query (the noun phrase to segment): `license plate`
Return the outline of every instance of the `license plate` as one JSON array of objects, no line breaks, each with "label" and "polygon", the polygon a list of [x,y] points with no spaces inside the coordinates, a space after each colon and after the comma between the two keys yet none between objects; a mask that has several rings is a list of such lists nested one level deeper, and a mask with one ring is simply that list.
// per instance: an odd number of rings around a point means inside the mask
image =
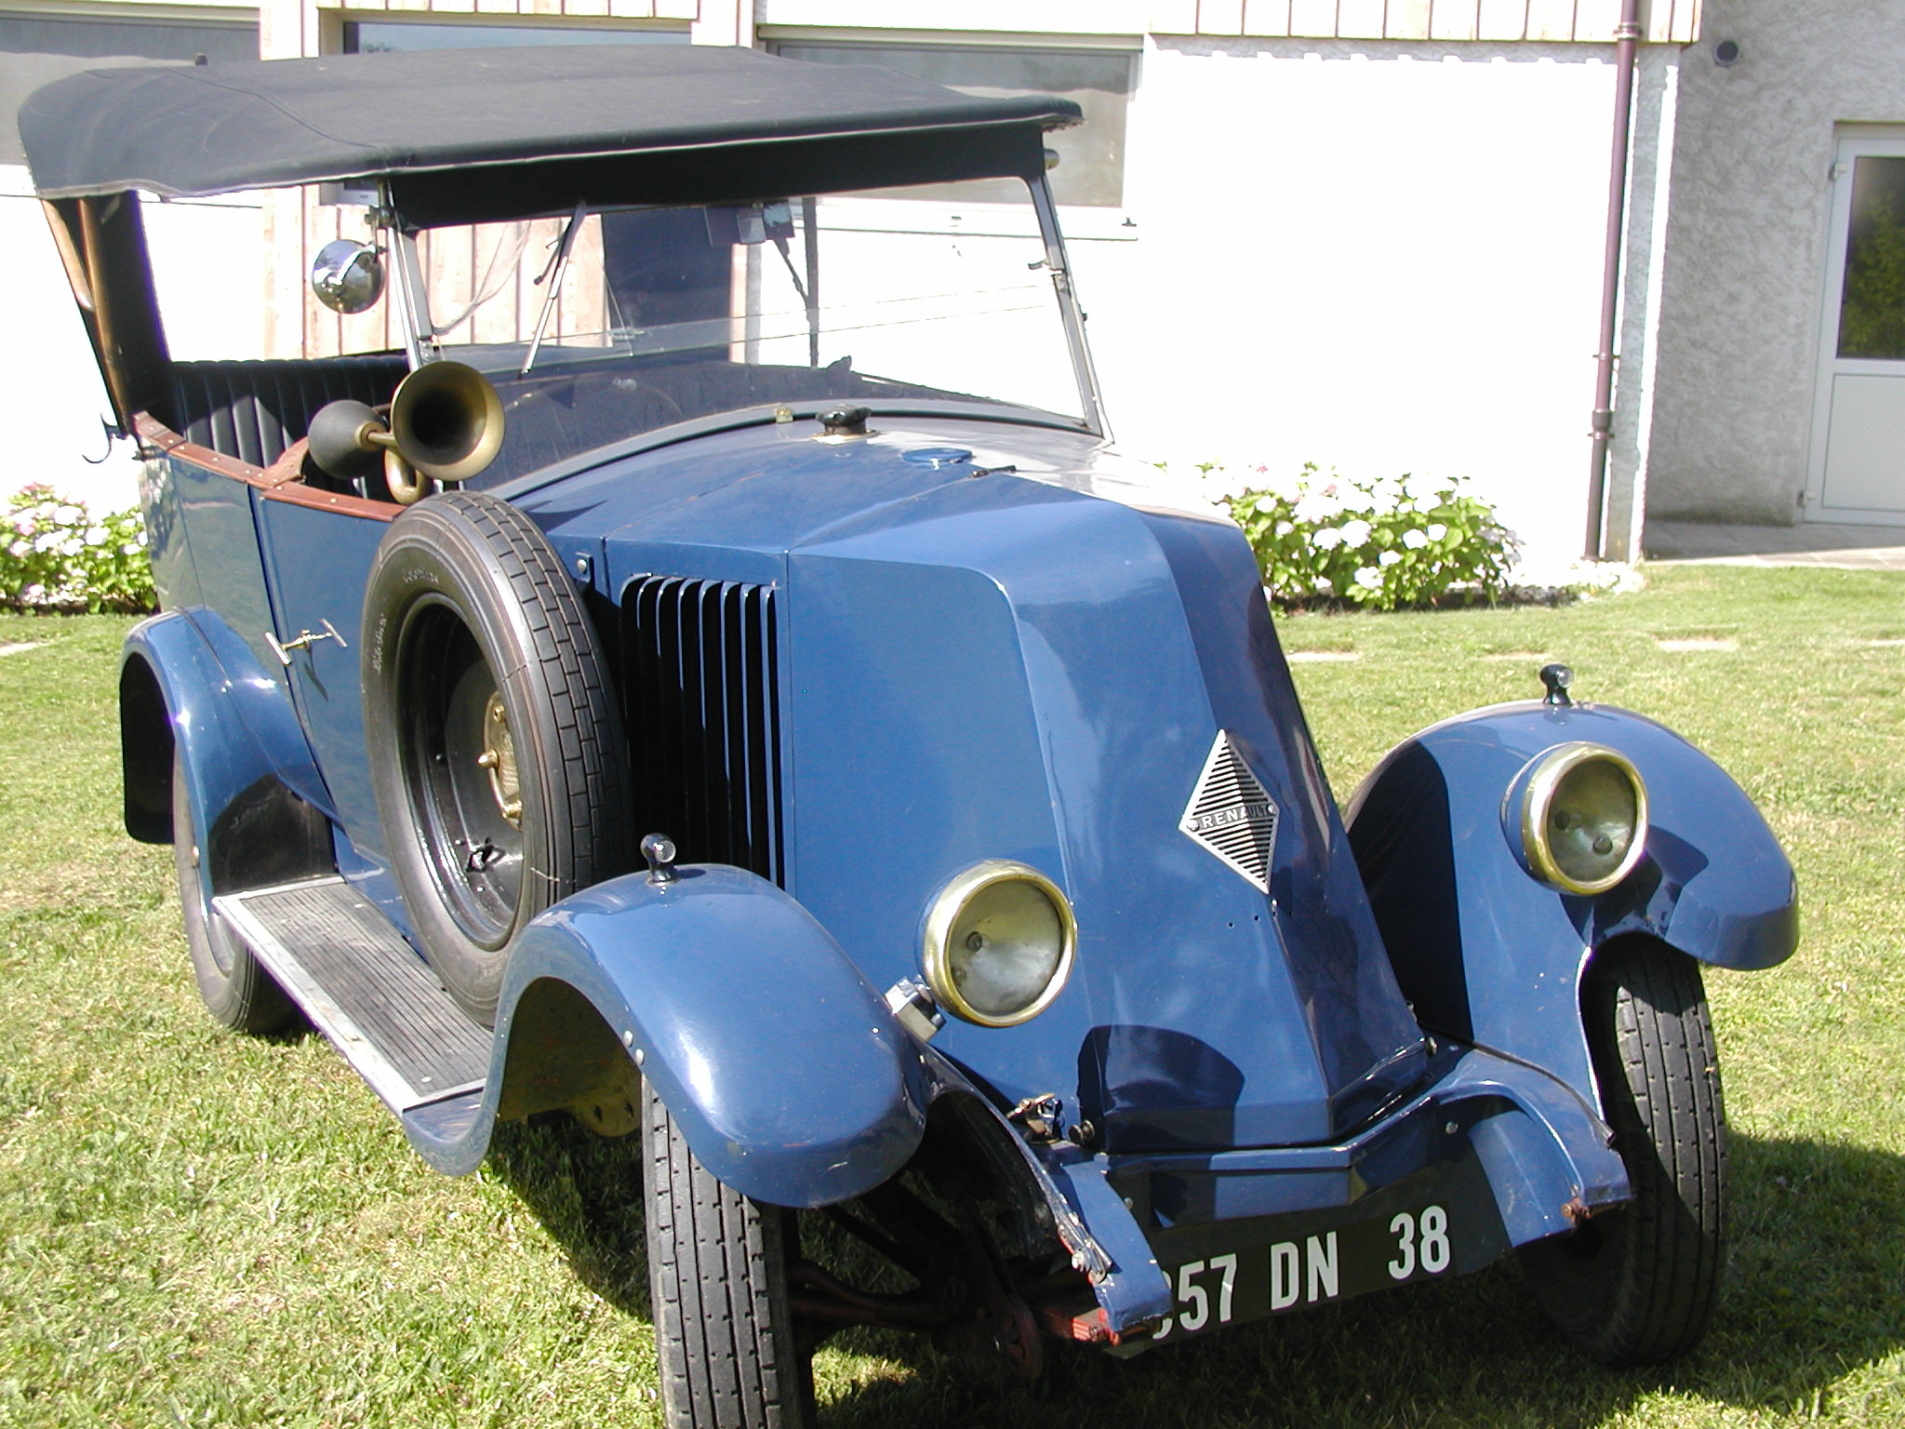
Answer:
[{"label": "license plate", "polygon": [[1441,1277],[1457,1269],[1456,1228],[1449,1208],[1440,1202],[1402,1207],[1370,1218],[1346,1221],[1190,1259],[1160,1263],[1171,1283],[1176,1308],[1152,1336],[1153,1343],[1183,1338],[1227,1325],[1348,1298],[1388,1286]]}]

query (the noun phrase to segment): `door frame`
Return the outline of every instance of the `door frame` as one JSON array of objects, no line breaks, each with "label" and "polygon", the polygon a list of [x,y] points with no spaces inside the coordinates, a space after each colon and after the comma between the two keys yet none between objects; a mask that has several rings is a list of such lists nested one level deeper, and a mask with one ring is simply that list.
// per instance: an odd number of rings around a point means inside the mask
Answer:
[{"label": "door frame", "polygon": [[[1905,360],[1843,359],[1836,357],[1845,274],[1854,170],[1858,157],[1905,157],[1905,125],[1844,125],[1835,133],[1824,288],[1821,301],[1816,348],[1815,385],[1802,513],[1802,521],[1846,524],[1905,525],[1905,509],[1829,507],[1824,504],[1824,483],[1835,375],[1875,375],[1905,379]],[[1905,508],[1905,491],[1901,491],[1901,508]]]}]

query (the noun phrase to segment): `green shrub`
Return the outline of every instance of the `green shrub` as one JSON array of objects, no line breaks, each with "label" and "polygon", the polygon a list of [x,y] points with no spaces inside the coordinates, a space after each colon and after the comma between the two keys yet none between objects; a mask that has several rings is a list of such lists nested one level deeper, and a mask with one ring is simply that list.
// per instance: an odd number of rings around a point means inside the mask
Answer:
[{"label": "green shrub", "polygon": [[147,612],[156,607],[156,593],[146,552],[146,537],[142,518],[136,509],[93,517],[81,501],[61,497],[45,484],[34,484],[13,493],[0,532],[0,608],[36,612]]},{"label": "green shrub", "polygon": [[[1244,473],[1245,489],[1223,498],[1256,554],[1266,586],[1277,603],[1290,607],[1344,604],[1381,610],[1497,599],[1507,593],[1518,548],[1513,534],[1499,525],[1492,504],[1465,491],[1466,478],[1425,479],[1408,475],[1363,482],[1309,464],[1293,480],[1266,480],[1266,467]],[[1225,478],[1234,488],[1238,474],[1206,465],[1206,475]]]}]

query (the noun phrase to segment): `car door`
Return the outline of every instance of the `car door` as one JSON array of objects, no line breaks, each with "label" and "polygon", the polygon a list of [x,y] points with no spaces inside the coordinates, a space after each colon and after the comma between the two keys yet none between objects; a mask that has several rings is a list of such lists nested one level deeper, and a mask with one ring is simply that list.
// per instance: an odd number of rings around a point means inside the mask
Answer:
[{"label": "car door", "polygon": [[345,833],[361,855],[381,864],[383,842],[365,760],[365,736],[359,668],[359,637],[365,581],[378,544],[399,507],[297,488],[280,488],[258,502],[259,526],[280,656],[297,708]]}]

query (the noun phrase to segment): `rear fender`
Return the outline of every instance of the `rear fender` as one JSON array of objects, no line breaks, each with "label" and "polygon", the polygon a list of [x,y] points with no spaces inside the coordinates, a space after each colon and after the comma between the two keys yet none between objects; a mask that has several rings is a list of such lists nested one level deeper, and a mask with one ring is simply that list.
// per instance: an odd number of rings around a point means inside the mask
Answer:
[{"label": "rear fender", "polygon": [[562,1105],[606,1133],[631,1129],[636,1122],[632,1066],[652,1084],[703,1165],[720,1180],[754,1199],[786,1206],[817,1206],[850,1198],[887,1180],[905,1164],[921,1141],[931,1094],[919,1049],[827,931],[788,894],[752,873],[726,866],[681,867],[677,882],[656,885],[643,875],[624,876],[573,895],[540,914],[518,941],[502,991],[488,1106],[467,1135],[434,1142],[412,1127],[412,1140],[441,1170],[468,1171],[485,1153],[491,1119]]},{"label": "rear fender", "polygon": [[[1707,964],[1744,969],[1771,967],[1791,954],[1797,938],[1796,888],[1790,863],[1751,800],[1710,758],[1664,727],[1626,710],[1580,704],[1557,708],[1531,702],[1483,709],[1433,727],[1398,745],[1357,791],[1348,810],[1350,839],[1399,983],[1425,1030],[1484,1046],[1547,1070],[1598,1105],[1580,1011],[1580,981],[1592,951],[1625,934],[1648,934]],[[1543,750],[1575,739],[1604,744],[1628,757],[1646,781],[1651,817],[1644,858],[1624,882],[1596,898],[1565,895],[1537,881],[1522,868],[1504,830],[1504,800],[1518,773]]]},{"label": "rear fender", "polygon": [[121,659],[120,705],[126,827],[130,836],[147,842],[172,843],[171,781],[175,748],[190,786],[191,805],[203,826],[192,831],[209,895],[329,872],[334,860],[321,783],[285,689],[258,670],[248,651],[213,612],[165,612],[140,624],[129,633]]}]

